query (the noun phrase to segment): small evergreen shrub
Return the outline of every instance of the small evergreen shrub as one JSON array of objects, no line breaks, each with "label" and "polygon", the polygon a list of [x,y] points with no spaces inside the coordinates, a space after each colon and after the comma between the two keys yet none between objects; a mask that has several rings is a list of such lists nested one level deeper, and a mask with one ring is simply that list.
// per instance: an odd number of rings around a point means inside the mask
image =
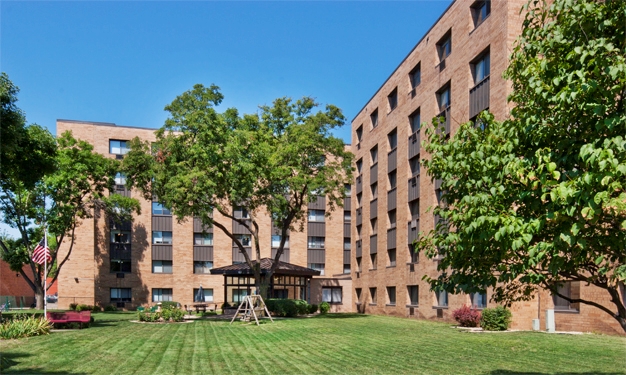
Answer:
[{"label": "small evergreen shrub", "polygon": [[512,315],[510,310],[505,307],[501,306],[497,306],[496,308],[489,308],[483,310],[480,325],[484,330],[493,331],[502,331],[507,330],[511,322]]},{"label": "small evergreen shrub", "polygon": [[8,320],[0,324],[0,339],[16,339],[24,337],[43,335],[48,335],[53,324],[43,317],[35,317],[34,315],[30,316],[26,314],[17,314],[10,320]]},{"label": "small evergreen shrub", "polygon": [[319,309],[321,314],[325,314],[329,312],[330,310],[330,304],[327,302],[323,302],[319,305]]},{"label": "small evergreen shrub", "polygon": [[69,310],[75,311],[78,305],[79,304],[73,303],[72,302],[69,306]]},{"label": "small evergreen shrub", "polygon": [[318,310],[318,305],[316,304],[310,304],[312,305],[308,305],[308,313],[311,314],[316,313]]},{"label": "small evergreen shrub", "polygon": [[117,307],[113,305],[108,305],[104,307],[104,311],[106,312],[117,311]]},{"label": "small evergreen shrub", "polygon": [[299,300],[294,300],[297,310],[297,315],[304,315],[308,314],[308,308],[309,304],[304,300],[303,300],[297,299]]},{"label": "small evergreen shrub", "polygon": [[180,304],[178,302],[168,301],[165,301],[161,302],[161,307],[164,308],[179,308]]},{"label": "small evergreen shrub", "polygon": [[162,306],[162,311],[150,313],[152,312],[139,311],[137,312],[139,321],[146,322],[182,322],[186,312],[181,309],[173,307],[169,307],[163,308]]},{"label": "small evergreen shrub", "polygon": [[479,327],[481,320],[481,315],[479,311],[472,309],[467,305],[463,305],[462,307],[454,311],[453,314],[454,319],[458,322],[460,327]]},{"label": "small evergreen shrub", "polygon": [[295,317],[298,313],[298,308],[296,304],[295,300],[289,299],[269,299],[265,301],[267,307],[270,312],[277,316],[284,317]]},{"label": "small evergreen shrub", "polygon": [[102,310],[101,306],[95,305],[93,306],[92,307],[92,312],[94,313],[103,311]]},{"label": "small evergreen shrub", "polygon": [[87,310],[91,311],[93,308],[92,306],[84,304],[80,304],[75,307],[75,311],[79,312],[82,311],[87,311]]}]

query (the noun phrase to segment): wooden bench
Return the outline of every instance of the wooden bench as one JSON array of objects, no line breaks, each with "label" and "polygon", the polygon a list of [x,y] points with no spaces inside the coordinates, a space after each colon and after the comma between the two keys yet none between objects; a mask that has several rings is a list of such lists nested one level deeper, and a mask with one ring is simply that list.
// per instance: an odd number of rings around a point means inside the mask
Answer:
[{"label": "wooden bench", "polygon": [[209,311],[216,311],[217,307],[217,304],[213,304],[213,307],[212,307],[208,304],[195,304],[192,306],[196,309],[196,313],[199,313],[200,311],[205,312],[208,310]]},{"label": "wooden bench", "polygon": [[79,311],[81,312],[73,311],[69,311],[65,312],[47,312],[46,315],[47,320],[54,324],[79,323],[81,329],[83,323],[90,323],[91,319],[91,311]]}]

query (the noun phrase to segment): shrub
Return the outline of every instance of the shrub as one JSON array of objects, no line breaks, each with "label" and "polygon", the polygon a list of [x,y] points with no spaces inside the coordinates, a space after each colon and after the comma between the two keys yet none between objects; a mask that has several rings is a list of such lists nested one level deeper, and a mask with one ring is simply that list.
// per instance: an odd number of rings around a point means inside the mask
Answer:
[{"label": "shrub", "polygon": [[162,311],[153,313],[141,311],[137,312],[139,321],[148,322],[180,322],[184,320],[185,312],[181,309],[173,307],[169,307],[165,308],[162,307]]},{"label": "shrub", "polygon": [[78,305],[79,304],[73,303],[72,302],[69,306],[69,310],[75,311]]},{"label": "shrub", "polygon": [[266,299],[266,305],[269,311],[277,316],[286,317],[295,317],[298,313],[298,309],[295,300],[291,299]]},{"label": "shrub", "polygon": [[462,307],[454,311],[453,314],[454,319],[458,322],[461,327],[479,327],[481,319],[481,315],[479,311],[470,308],[469,306],[463,305]]},{"label": "shrub", "polygon": [[160,303],[162,304],[161,305],[162,309],[167,308],[179,308],[180,304],[178,302],[168,301],[164,301]]},{"label": "shrub", "polygon": [[75,307],[75,311],[79,311],[77,312],[83,311],[87,311],[87,310],[91,311],[93,308],[92,306],[84,304],[80,304]]},{"label": "shrub", "polygon": [[101,312],[102,310],[103,309],[99,306],[97,305],[93,305],[95,306],[92,306],[92,312],[96,313],[97,312]]},{"label": "shrub", "polygon": [[510,325],[512,316],[511,312],[507,308],[502,306],[495,307],[497,308],[492,308],[484,309],[482,313],[482,318],[480,323],[481,327],[485,330],[492,331],[503,331],[507,329]]},{"label": "shrub", "polygon": [[49,334],[52,324],[46,319],[42,317],[29,316],[25,314],[16,314],[13,319],[5,321],[4,323],[0,324],[0,338],[5,339],[12,339]]},{"label": "shrub", "polygon": [[316,313],[318,309],[318,305],[316,304],[310,304],[312,305],[308,305],[308,313],[311,314]]},{"label": "shrub", "polygon": [[323,302],[319,305],[319,309],[321,314],[325,314],[329,312],[330,310],[330,304],[327,302]]},{"label": "shrub", "polygon": [[227,308],[230,308],[231,306],[228,302],[224,302],[221,306],[222,311],[223,310]]},{"label": "shrub", "polygon": [[304,315],[308,313],[308,308],[309,304],[304,300],[303,300],[297,299],[299,300],[294,300],[297,310],[297,315]]},{"label": "shrub", "polygon": [[113,305],[108,305],[104,307],[104,311],[107,312],[113,311],[117,311],[117,307]]}]

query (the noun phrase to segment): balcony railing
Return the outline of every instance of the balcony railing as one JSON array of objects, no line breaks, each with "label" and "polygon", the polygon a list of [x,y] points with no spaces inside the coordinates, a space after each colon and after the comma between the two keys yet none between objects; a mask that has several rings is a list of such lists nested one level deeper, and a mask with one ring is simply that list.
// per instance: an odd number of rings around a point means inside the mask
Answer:
[{"label": "balcony railing", "polygon": [[408,158],[410,159],[414,157],[420,153],[420,135],[419,131],[418,131],[409,136],[408,139]]},{"label": "balcony railing", "polygon": [[387,250],[396,248],[396,228],[392,228],[387,230]]},{"label": "balcony railing", "polygon": [[437,115],[438,118],[443,118],[443,122],[438,125],[437,130],[437,134],[441,134],[441,126],[443,126],[443,130],[444,130],[446,135],[450,135],[450,113],[451,107],[447,106],[444,110]]},{"label": "balcony railing", "polygon": [[397,188],[391,189],[393,190],[388,191],[387,198],[387,210],[389,211],[397,208]]},{"label": "balcony railing", "polygon": [[420,194],[420,186],[419,176],[411,177],[408,181],[408,200],[409,202],[419,198]]},{"label": "balcony railing", "polygon": [[397,167],[397,148],[395,148],[395,149],[389,152],[388,155],[388,172],[390,172],[396,169]]},{"label": "balcony railing", "polygon": [[488,76],[479,82],[470,90],[469,95],[469,117],[472,118],[479,114],[482,111],[489,108],[490,100],[489,101],[490,93],[490,77]]},{"label": "balcony railing", "polygon": [[356,243],[356,253],[355,255],[357,258],[362,257],[362,240],[357,240]]},{"label": "balcony railing", "polygon": [[370,184],[377,182],[378,174],[378,163],[377,163],[370,167]]},{"label": "balcony railing", "polygon": [[377,235],[374,235],[370,236],[370,254],[376,254],[377,252]]},{"label": "balcony railing", "polygon": [[370,219],[376,218],[378,213],[378,200],[376,199],[370,202]]},{"label": "balcony railing", "polygon": [[358,208],[357,210],[356,208],[356,224],[357,226],[362,225],[362,208]]},{"label": "balcony railing", "polygon": [[362,175],[360,175],[356,177],[356,193],[358,194],[362,192]]}]

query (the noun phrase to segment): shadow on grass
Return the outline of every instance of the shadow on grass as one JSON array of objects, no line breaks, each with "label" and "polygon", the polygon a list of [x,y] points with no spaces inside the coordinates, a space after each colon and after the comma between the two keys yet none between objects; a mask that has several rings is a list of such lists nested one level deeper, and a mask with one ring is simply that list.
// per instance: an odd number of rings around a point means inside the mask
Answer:
[{"label": "shadow on grass", "polygon": [[5,353],[0,354],[0,373],[5,374],[18,374],[41,375],[87,375],[84,373],[61,371],[49,371],[44,368],[16,369],[13,367],[19,364],[19,358],[31,357],[31,354],[25,353]]},{"label": "shadow on grass", "polygon": [[526,371],[522,372],[507,370],[493,370],[488,374],[495,375],[545,375],[549,374],[558,375],[623,375],[623,372],[551,372],[547,373],[541,372],[528,372]]},{"label": "shadow on grass", "polygon": [[329,313],[325,314],[320,314],[314,317],[314,318],[319,319],[344,319],[359,318],[363,318],[367,316],[367,315],[362,314],[358,313]]}]

